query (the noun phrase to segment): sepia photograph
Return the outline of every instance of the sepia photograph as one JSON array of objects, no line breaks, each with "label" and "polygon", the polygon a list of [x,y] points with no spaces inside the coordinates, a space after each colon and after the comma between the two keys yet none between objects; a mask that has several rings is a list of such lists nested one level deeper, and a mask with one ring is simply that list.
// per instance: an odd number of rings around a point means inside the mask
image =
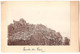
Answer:
[{"label": "sepia photograph", "polygon": [[78,5],[79,3],[78,2],[70,1],[2,1],[1,4],[1,51],[4,52],[19,52],[17,53],[22,52],[20,53],[25,52],[23,53],[27,52],[31,53],[29,52],[78,52],[79,50],[79,30],[78,32],[79,28],[78,22],[79,18],[78,20],[79,13],[78,10],[79,12]]},{"label": "sepia photograph", "polygon": [[7,7],[8,13],[8,45],[70,45],[70,2],[8,2],[8,9]]}]

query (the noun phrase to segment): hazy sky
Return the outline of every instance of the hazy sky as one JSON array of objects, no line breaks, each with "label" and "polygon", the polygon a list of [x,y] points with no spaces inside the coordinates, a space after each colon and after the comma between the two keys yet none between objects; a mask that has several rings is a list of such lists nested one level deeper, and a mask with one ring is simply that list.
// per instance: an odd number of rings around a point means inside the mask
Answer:
[{"label": "hazy sky", "polygon": [[47,27],[57,31],[58,32],[60,32],[62,36],[65,36],[70,37],[70,2],[8,2],[7,5],[8,3],[7,7],[9,7],[7,9],[8,13],[7,11],[8,17],[8,24],[12,23],[14,19],[15,20],[20,20],[18,19],[23,18],[27,21],[25,22],[28,22],[32,24],[42,24],[47,26]]}]

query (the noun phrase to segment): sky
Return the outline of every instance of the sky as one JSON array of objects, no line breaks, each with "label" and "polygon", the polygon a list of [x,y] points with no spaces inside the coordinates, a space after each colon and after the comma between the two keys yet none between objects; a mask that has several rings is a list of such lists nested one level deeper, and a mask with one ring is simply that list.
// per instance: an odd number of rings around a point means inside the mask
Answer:
[{"label": "sky", "polygon": [[42,24],[48,27],[49,28],[50,28],[56,31],[56,32],[60,32],[63,37],[69,37],[70,39],[70,2],[68,1],[69,2],[64,2],[60,1],[59,3],[59,1],[55,2],[57,1],[53,2],[55,1],[51,2],[46,2],[42,1],[44,2],[8,2],[7,5],[7,9],[5,10],[7,10],[8,24],[9,25],[11,23],[13,23],[13,20],[17,20],[17,21],[21,18],[25,19],[26,21],[27,22],[31,24]]}]

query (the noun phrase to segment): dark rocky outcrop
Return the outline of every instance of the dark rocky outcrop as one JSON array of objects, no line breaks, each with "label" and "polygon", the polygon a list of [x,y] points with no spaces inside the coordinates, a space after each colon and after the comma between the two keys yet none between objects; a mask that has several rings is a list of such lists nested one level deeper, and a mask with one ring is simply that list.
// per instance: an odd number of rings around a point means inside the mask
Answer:
[{"label": "dark rocky outcrop", "polygon": [[66,37],[64,43],[63,40],[62,42],[63,38],[60,33],[61,32],[56,32],[56,31],[46,27],[47,26],[45,26],[41,24],[37,24],[37,25],[26,23],[27,22],[23,19],[21,19],[18,21],[13,20],[14,23],[9,25],[8,26],[8,45],[69,45],[69,41],[71,41],[67,38]]}]

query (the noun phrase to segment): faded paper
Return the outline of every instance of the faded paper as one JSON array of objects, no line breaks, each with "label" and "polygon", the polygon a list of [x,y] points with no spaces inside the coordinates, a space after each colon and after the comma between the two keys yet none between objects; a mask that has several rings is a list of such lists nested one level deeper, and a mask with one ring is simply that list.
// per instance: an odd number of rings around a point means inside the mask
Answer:
[{"label": "faded paper", "polygon": [[[42,52],[42,51],[37,51],[38,50],[32,51],[32,50],[31,51],[23,51],[23,48],[25,47],[25,48],[29,48],[29,49],[36,49],[39,48],[42,49],[44,52],[78,52],[79,51],[79,42],[78,43],[79,33],[78,33],[78,26],[79,24],[78,24],[78,2],[46,2],[44,1],[44,2],[2,2],[2,4],[1,4],[1,13],[2,15],[1,15],[1,22],[2,23],[1,26],[3,27],[1,28],[2,30],[1,30],[1,40],[2,42],[1,43],[2,50],[3,52]],[[12,18],[13,20],[19,20],[19,18],[25,18],[27,21],[34,24],[37,24],[37,23],[39,24],[40,23],[44,22],[44,25],[47,25],[48,27],[53,28],[54,30],[59,31],[61,32],[61,34],[64,34],[63,36],[68,36],[70,38],[70,45],[69,46],[62,45],[62,46],[29,46],[29,45],[25,45],[25,46],[18,46],[17,44],[16,46],[9,46],[7,45],[7,40],[8,40],[8,38],[7,35],[9,34],[7,33],[8,32],[7,27],[10,23],[12,23]],[[27,14],[26,13],[22,14],[23,12],[25,12],[25,11],[21,11],[21,13],[15,12],[13,10],[16,10],[16,8],[13,8],[13,7],[17,7],[17,6],[21,9],[23,10],[26,10],[26,9],[24,9],[24,6],[26,6],[32,9],[33,8],[34,11],[35,7],[37,12],[39,9],[38,8],[41,7],[41,10],[45,10],[45,9],[42,9],[44,7],[44,8],[49,8],[49,9],[53,7],[56,7],[54,8],[55,10],[54,12],[56,14],[56,16],[52,16],[53,15],[53,13],[50,13],[51,16],[47,16],[46,11],[44,11],[43,15],[37,15],[27,11],[28,12]],[[64,22],[60,23],[60,25],[62,25],[63,27],[58,26],[53,24],[51,24],[52,21],[52,18],[54,21],[58,19],[56,19],[57,17],[56,17],[57,15],[59,15],[59,17],[65,20]],[[65,33],[67,33],[67,32],[70,33],[67,35],[64,34],[64,32],[62,32],[62,31],[66,30],[66,32]],[[38,21],[39,19],[38,18],[42,18],[44,19],[47,20],[44,22],[44,20],[40,20],[40,21]],[[61,12],[66,14],[63,14],[63,16],[60,17],[61,14],[59,13]],[[56,9],[60,8],[60,10],[59,11],[56,11]],[[50,17],[51,18],[51,20],[49,19],[50,21],[48,21],[48,18]],[[12,11],[14,12],[10,12],[11,11],[11,7],[13,9]],[[35,18],[36,20],[33,19],[32,21],[32,18]],[[64,22],[66,22],[67,24],[65,25]],[[31,16],[29,16],[28,14],[31,14]],[[56,22],[56,24],[58,24],[58,22]],[[27,9],[27,10],[30,10],[30,9]],[[30,18],[27,20],[27,18]],[[56,27],[53,27],[53,26],[56,26]],[[62,29],[62,31],[59,30]],[[17,9],[17,11],[19,10]],[[47,16],[46,18],[45,16]],[[63,27],[65,27],[64,29]],[[65,29],[66,27],[67,29]],[[27,4],[27,5],[24,5]],[[12,14],[15,14],[15,15]],[[32,16],[35,15],[35,16]],[[68,21],[68,24],[67,21]],[[22,5],[22,4],[24,4]],[[38,4],[36,5],[36,4]],[[37,6],[39,6],[37,7]],[[42,6],[44,6],[42,7]],[[62,9],[64,9],[62,10]],[[68,14],[68,13],[70,13]],[[12,17],[12,16],[14,16]],[[55,18],[53,19],[53,18]],[[43,21],[41,22],[41,21]],[[53,22],[53,23],[55,23]],[[49,23],[47,24],[47,23]],[[62,24],[63,23],[63,25]],[[11,5],[10,5],[11,4]],[[38,10],[37,9],[38,9]],[[10,11],[9,10],[10,10]],[[41,12],[41,11],[40,11]],[[50,11],[51,12],[51,11]],[[48,12],[49,13],[49,12]],[[66,12],[66,13],[65,13]],[[26,15],[26,16],[25,15]],[[27,16],[28,15],[28,16]],[[55,20],[54,19],[55,19]],[[59,19],[60,20],[60,19]],[[31,21],[31,22],[30,22]],[[36,21],[36,22],[35,22]],[[58,27],[59,27],[59,28]]]}]

